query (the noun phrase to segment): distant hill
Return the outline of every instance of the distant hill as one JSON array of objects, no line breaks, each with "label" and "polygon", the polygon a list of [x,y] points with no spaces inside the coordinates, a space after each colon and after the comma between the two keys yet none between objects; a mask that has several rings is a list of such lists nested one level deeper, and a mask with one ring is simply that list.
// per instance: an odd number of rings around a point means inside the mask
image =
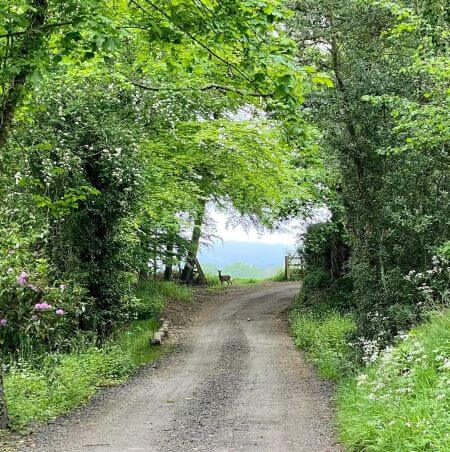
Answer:
[{"label": "distant hill", "polygon": [[217,276],[218,266],[223,272],[223,274],[230,275],[234,278],[257,279],[263,279],[274,276],[278,272],[280,271],[280,268],[273,268],[263,269],[256,266],[241,262],[235,262],[235,263],[222,266],[219,267],[218,265],[210,263],[202,263],[202,267],[204,272],[211,275]]},{"label": "distant hill", "polygon": [[208,264],[208,268],[214,266],[218,268],[223,268],[238,263],[244,263],[258,268],[264,271],[280,269],[284,264],[284,258],[286,251],[289,247],[284,244],[270,244],[254,242],[223,242],[218,241],[209,247],[204,247],[200,250],[199,259],[202,264]]}]

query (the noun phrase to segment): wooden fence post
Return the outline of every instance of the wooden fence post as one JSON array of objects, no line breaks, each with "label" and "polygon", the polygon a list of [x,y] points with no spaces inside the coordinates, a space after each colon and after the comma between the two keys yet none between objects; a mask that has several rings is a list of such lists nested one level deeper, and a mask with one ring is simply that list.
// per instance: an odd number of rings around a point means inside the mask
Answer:
[{"label": "wooden fence post", "polygon": [[288,282],[290,278],[290,258],[289,256],[285,256],[285,278]]}]

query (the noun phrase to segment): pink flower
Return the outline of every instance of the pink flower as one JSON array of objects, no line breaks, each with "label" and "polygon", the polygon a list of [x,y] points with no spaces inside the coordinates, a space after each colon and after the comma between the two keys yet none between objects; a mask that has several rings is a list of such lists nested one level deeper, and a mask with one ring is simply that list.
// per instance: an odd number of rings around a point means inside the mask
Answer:
[{"label": "pink flower", "polygon": [[34,285],[30,283],[26,286],[29,288],[34,291],[38,292],[38,288]]},{"label": "pink flower", "polygon": [[43,311],[47,310],[52,309],[52,306],[46,302],[44,301],[45,302],[35,304],[35,310],[39,311]]},{"label": "pink flower", "polygon": [[7,320],[5,319],[0,319],[0,326],[6,326],[7,324]]},{"label": "pink flower", "polygon": [[17,280],[19,284],[23,286],[26,285],[27,281],[28,275],[25,271],[22,271],[19,276]]},{"label": "pink flower", "polygon": [[64,311],[61,309],[57,309],[55,312],[56,315],[58,316],[62,316],[64,315]]},{"label": "pink flower", "polygon": [[64,284],[62,284],[58,287],[62,290],[60,291],[63,291],[68,287]]}]

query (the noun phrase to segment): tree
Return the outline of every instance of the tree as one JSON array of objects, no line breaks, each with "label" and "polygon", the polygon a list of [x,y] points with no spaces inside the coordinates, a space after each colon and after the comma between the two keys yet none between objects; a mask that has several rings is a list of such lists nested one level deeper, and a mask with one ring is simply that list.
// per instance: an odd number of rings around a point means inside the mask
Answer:
[{"label": "tree", "polygon": [[106,35],[110,30],[110,22],[108,18],[108,9],[104,2],[94,0],[90,1],[72,0],[57,1],[47,0],[18,0],[0,5],[0,58],[3,62],[0,71],[0,150],[5,145],[17,108],[25,97],[27,84],[34,84],[48,71],[50,62],[58,62],[75,50],[79,51],[81,44],[86,47],[81,53],[83,58],[88,58],[99,50],[108,50],[111,46],[111,38],[107,39]]},{"label": "tree", "polygon": [[[448,17],[442,3],[410,2],[406,6],[397,2],[342,2],[324,0],[317,2],[291,2],[297,13],[292,23],[292,32],[299,44],[298,59],[313,70],[324,70],[333,75],[334,89],[311,90],[306,101],[308,118],[314,119],[323,133],[322,145],[339,177],[334,187],[351,251],[349,267],[354,286],[353,303],[358,313],[361,334],[384,342],[389,341],[399,328],[407,328],[418,316],[411,290],[403,277],[410,269],[426,269],[436,248],[448,235],[448,226],[442,222],[448,215],[448,194],[443,187],[446,170],[442,165],[448,158],[448,138],[445,133],[448,122],[441,107],[448,95],[443,90],[448,77],[440,69],[427,70],[427,61],[439,66],[448,60],[448,48],[443,41],[443,30],[448,24]],[[436,114],[434,123],[431,111]]]},{"label": "tree", "polygon": [[[9,360],[24,341],[23,331],[36,340],[32,314],[38,296],[52,294],[59,303],[63,296],[59,287],[71,286],[64,294],[68,310],[66,329],[50,328],[46,351],[55,350],[58,333],[68,339],[79,330],[96,331],[102,339],[117,321],[127,318],[132,285],[151,257],[169,259],[173,242],[177,258],[195,258],[203,218],[202,207],[208,199],[233,203],[241,212],[268,223],[272,221],[281,201],[280,190],[294,197],[296,192],[290,164],[291,153],[276,123],[261,123],[261,132],[249,129],[250,124],[227,121],[224,116],[249,105],[292,112],[301,96],[301,80],[291,59],[293,46],[282,30],[284,11],[279,0],[213,1],[184,1],[118,0],[113,3],[93,0],[16,0],[0,6],[0,160],[1,220],[2,268],[13,270],[1,274],[0,314],[14,317],[14,325],[0,330],[0,335],[10,341],[2,354]],[[33,283],[22,288],[13,282],[25,268]],[[182,234],[196,223],[194,241],[189,244]],[[279,174],[271,174],[270,164],[279,168]]]},{"label": "tree", "polygon": [[[3,386],[3,369],[1,369],[0,372],[0,430],[5,430],[8,426],[9,421],[7,407],[5,399],[4,391]],[[3,365],[0,360],[0,365],[3,366]]]},{"label": "tree", "polygon": [[184,272],[184,279],[190,280],[191,267],[197,255],[205,211],[206,202],[214,202],[219,205],[229,202],[243,215],[248,215],[258,219],[267,225],[273,223],[284,200],[307,195],[305,189],[296,187],[295,178],[296,171],[293,165],[295,150],[291,149],[284,140],[282,131],[276,124],[261,120],[257,123],[248,121],[215,119],[211,121],[180,123],[176,130],[167,133],[149,146],[151,154],[163,156],[166,162],[171,162],[176,173],[193,187],[190,194],[197,204],[192,213],[194,224],[191,243],[187,258],[188,264]]}]

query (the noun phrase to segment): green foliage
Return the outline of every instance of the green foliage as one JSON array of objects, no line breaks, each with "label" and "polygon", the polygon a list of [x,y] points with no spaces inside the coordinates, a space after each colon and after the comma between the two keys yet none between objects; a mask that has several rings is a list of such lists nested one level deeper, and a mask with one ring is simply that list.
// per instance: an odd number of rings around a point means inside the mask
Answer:
[{"label": "green foliage", "polygon": [[276,282],[281,282],[286,281],[286,275],[284,270],[282,269],[280,269],[271,279]]},{"label": "green foliage", "polygon": [[[165,264],[169,280],[172,266],[196,256],[198,241],[185,239],[195,221],[200,232],[205,204],[211,200],[223,206],[231,205],[254,221],[270,225],[278,218],[283,202],[309,198],[314,186],[303,171],[301,184],[293,163],[299,150],[289,146],[283,124],[274,117],[294,119],[306,73],[298,73],[293,53],[294,46],[281,27],[287,12],[281,1],[141,1],[19,0],[0,5],[0,224],[0,336],[3,358],[13,366],[9,378],[12,404],[28,403],[20,396],[30,374],[36,381],[36,405],[51,415],[86,398],[97,381],[118,380],[133,368],[130,359],[119,360],[120,350],[113,347],[106,353],[86,351],[85,344],[103,344],[119,322],[159,315],[166,297],[187,301],[193,296],[189,289],[173,285],[139,287],[137,297],[132,292],[138,280]],[[58,401],[38,376],[48,368],[35,365],[43,355],[59,356],[67,351],[67,358],[60,358],[61,385],[80,379],[80,392],[60,386],[63,401]],[[69,351],[84,353],[87,369],[83,369]],[[316,83],[330,84],[325,75],[316,74]],[[242,120],[242,113],[249,112],[254,121]],[[26,282],[17,283],[19,274],[26,274]],[[26,359],[29,365],[17,365],[17,358]]]},{"label": "green foliage", "polygon": [[99,387],[118,384],[131,375],[137,367],[158,357],[162,352],[149,347],[148,341],[153,332],[158,326],[155,320],[147,320],[132,323],[130,327],[123,330],[101,348],[92,347],[79,353],[73,352],[69,354],[50,354],[37,366],[32,366],[22,363],[16,364],[10,369],[5,377],[4,385],[11,419],[15,427],[22,427],[32,421],[45,421],[87,402]]},{"label": "green foliage", "polygon": [[154,286],[156,291],[160,293],[167,299],[175,301],[184,302],[188,302],[192,301],[194,292],[192,288],[188,286],[179,284],[179,283],[172,281],[166,281],[162,282],[158,281],[153,281]]},{"label": "green foliage", "polygon": [[295,196],[308,196],[307,188],[300,190],[295,187],[295,169],[290,163],[293,158],[293,152],[284,140],[283,132],[277,123],[258,120],[253,121],[219,120],[179,123],[175,130],[167,130],[147,145],[151,159],[162,159],[167,169],[180,178],[181,187],[190,186],[190,192],[195,195],[199,201],[214,201],[221,204],[228,200],[241,214],[253,215],[269,224],[273,221],[278,207],[282,202]]},{"label": "green foliage", "polygon": [[[30,204],[36,203],[37,216],[46,215],[46,220],[42,226],[41,241],[30,245],[40,247],[49,264],[49,277],[64,281],[75,281],[86,289],[96,304],[91,311],[85,311],[82,323],[104,334],[121,314],[119,307],[123,296],[129,291],[132,280],[127,273],[132,270],[130,250],[132,246],[123,221],[133,211],[138,193],[136,186],[139,180],[137,145],[133,136],[138,132],[131,118],[125,122],[124,117],[130,99],[128,90],[114,89],[112,84],[101,93],[98,81],[84,79],[83,84],[73,78],[72,83],[42,90],[39,101],[46,107],[34,115],[32,124],[16,132],[27,148],[29,160],[17,174],[20,179],[16,190],[11,193],[11,204],[15,199],[27,197]],[[87,83],[91,88],[87,93]]]},{"label": "green foliage", "polygon": [[[170,282],[148,280],[141,283],[136,290],[135,295],[125,307],[126,317],[139,319],[115,329],[101,347],[95,345],[95,337],[88,333],[79,331],[77,335],[73,337],[73,327],[64,329],[62,326],[54,325],[55,310],[38,312],[38,318],[32,321],[39,324],[40,334],[27,327],[28,339],[15,337],[15,341],[21,345],[19,359],[12,361],[4,378],[5,394],[14,427],[22,427],[33,421],[45,421],[88,401],[99,387],[117,384],[129,377],[138,367],[159,357],[163,352],[149,346],[149,339],[158,327],[157,316],[161,313],[165,300],[170,299],[188,303],[192,297],[192,289]],[[10,334],[17,335],[17,326],[10,327],[9,321],[7,326],[1,326],[2,340],[7,340]],[[64,324],[73,321],[74,314],[68,310],[62,318],[56,319]],[[70,300],[73,295],[67,286],[64,290],[58,289],[60,296],[66,293]],[[43,337],[43,342],[39,342],[39,337]]]},{"label": "green foliage", "polygon": [[0,265],[0,318],[5,320],[5,325],[0,328],[0,342],[2,346],[0,357],[5,358],[10,354],[16,357],[24,357],[39,356],[47,351],[66,350],[71,346],[71,336],[77,333],[79,319],[84,317],[84,313],[92,307],[93,303],[83,287],[75,283],[69,284],[61,281],[49,281],[48,274],[48,265],[46,259],[39,259],[33,260],[27,251],[19,246],[11,249]]},{"label": "green foliage", "polygon": [[328,272],[323,270],[318,269],[314,271],[307,272],[303,281],[302,292],[311,292],[323,290],[329,286],[331,282],[331,277]]},{"label": "green foliage", "polygon": [[326,164],[335,175],[326,181],[329,186],[326,203],[333,212],[336,222],[314,228],[323,232],[308,236],[310,249],[309,258],[328,271],[332,266],[331,237],[336,231],[349,251],[337,273],[331,272],[335,277],[344,270],[351,280],[352,292],[349,304],[356,310],[360,336],[378,340],[387,345],[399,329],[407,328],[420,319],[419,296],[403,278],[410,271],[425,272],[432,267],[432,258],[438,248],[448,240],[449,192],[444,188],[448,169],[448,12],[442,2],[350,1],[321,0],[292,2],[297,12],[290,23],[292,34],[298,42],[298,57],[310,67],[328,71],[335,81],[333,90],[310,86],[306,96],[310,108],[304,117],[314,121],[322,136],[317,140],[322,148]]},{"label": "green foliage", "polygon": [[157,318],[163,309],[165,300],[163,295],[158,291],[150,281],[145,281],[140,283],[136,291],[135,296],[130,298],[127,302],[126,306],[126,310],[129,314],[130,318],[139,320],[151,318]]},{"label": "green foliage", "polygon": [[349,255],[349,251],[344,226],[340,220],[332,217],[331,221],[309,225],[306,232],[302,249],[306,267],[311,270],[318,269],[322,269],[328,273],[331,278],[341,278],[346,272],[346,266]]},{"label": "green foliage", "polygon": [[356,330],[356,324],[354,318],[349,315],[342,315],[337,312],[328,309],[320,308],[313,310],[295,310],[290,314],[291,328],[294,338],[295,344],[299,347],[307,351],[308,356],[315,365],[321,377],[335,380],[350,372],[353,368],[351,348],[349,342],[349,338]]},{"label": "green foliage", "polygon": [[397,341],[395,347],[385,350],[376,362],[363,371],[356,380],[351,380],[340,388],[338,400],[338,418],[341,434],[341,439],[349,451],[400,451],[449,450],[450,442],[448,427],[450,422],[449,390],[450,366],[450,314],[448,310],[431,317],[430,321],[418,327]]},{"label": "green foliage", "polygon": [[[128,350],[129,359],[134,367],[135,368],[153,360],[161,355],[162,352],[158,352],[155,348],[149,347],[149,339],[159,326],[159,325],[155,318],[151,318],[145,320],[135,321],[121,329],[113,335],[109,342],[111,346],[123,354],[125,350]],[[111,367],[114,369],[115,365]]]},{"label": "green foliage", "polygon": [[188,302],[192,300],[193,294],[193,288],[170,281],[161,281],[148,279],[140,281],[135,292],[135,297],[131,298],[127,305],[127,310],[131,318],[141,319],[158,318],[164,306],[165,300],[172,300],[182,302]]},{"label": "green foliage", "polygon": [[[0,325],[1,356],[13,365],[6,382],[19,419],[32,419],[40,412],[56,413],[87,398],[96,382],[118,381],[137,364],[122,348],[134,348],[131,336],[101,350],[85,347],[105,340],[119,322],[158,316],[167,297],[188,302],[193,293],[183,286],[146,281],[133,293],[138,280],[164,265],[170,280],[172,266],[195,259],[208,201],[225,208],[232,206],[249,220],[268,225],[325,203],[334,214],[331,222],[310,227],[303,243],[307,270],[300,300],[305,310],[295,323],[300,343],[307,344],[325,375],[336,375],[347,367],[346,337],[358,323],[358,344],[364,355],[374,356],[402,330],[420,320],[428,308],[448,304],[448,220],[449,54],[449,13],[445,1],[289,0],[290,12],[280,0],[204,1],[177,0],[147,1],[15,0],[0,4]],[[53,384],[63,394],[59,400],[40,373],[50,374],[60,368]],[[324,310],[323,340],[313,334],[320,329],[315,309]],[[27,383],[34,389],[36,414],[25,396]],[[57,365],[36,366],[40,357],[49,353]],[[86,369],[78,362],[76,350],[85,355]],[[67,382],[80,379],[80,392]],[[322,308],[310,308],[320,300]]]},{"label": "green foliage", "polygon": [[[84,334],[92,340],[104,341],[117,322],[158,315],[164,296],[157,290],[139,299],[131,293],[139,277],[150,274],[149,266],[174,265],[185,259],[192,246],[185,237],[201,206],[210,200],[226,205],[231,204],[254,221],[273,223],[281,203],[288,198],[307,196],[308,184],[295,188],[296,172],[292,163],[296,151],[289,146],[281,123],[261,113],[272,95],[270,110],[275,111],[285,98],[292,108],[300,96],[301,78],[294,73],[291,41],[277,29],[285,11],[279,1],[207,2],[203,4],[156,2],[150,7],[148,3],[118,1],[111,5],[96,1],[45,2],[20,0],[1,7],[0,24],[1,89],[0,158],[0,247],[2,251],[0,283],[0,320],[4,321],[0,333],[5,357],[38,355],[45,351],[62,351],[72,348],[72,339]],[[174,284],[167,296],[187,300],[192,295]],[[14,281],[21,272],[26,272],[31,286],[19,286]],[[35,305],[47,301],[53,309],[36,315]],[[242,119],[243,111],[253,114],[255,122]],[[62,308],[64,315],[55,317],[56,308]]]}]

